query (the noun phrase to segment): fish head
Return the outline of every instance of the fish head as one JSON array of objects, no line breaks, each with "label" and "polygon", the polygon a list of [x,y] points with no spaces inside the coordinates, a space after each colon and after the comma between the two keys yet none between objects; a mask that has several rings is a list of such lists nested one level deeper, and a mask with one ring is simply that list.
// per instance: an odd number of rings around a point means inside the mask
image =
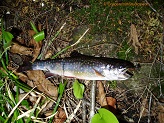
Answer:
[{"label": "fish head", "polygon": [[115,66],[108,65],[104,68],[106,69],[103,69],[103,75],[109,80],[126,80],[132,77],[133,75],[131,71],[135,70],[134,69],[134,67],[132,66],[126,66],[122,65],[118,66],[119,65]]}]

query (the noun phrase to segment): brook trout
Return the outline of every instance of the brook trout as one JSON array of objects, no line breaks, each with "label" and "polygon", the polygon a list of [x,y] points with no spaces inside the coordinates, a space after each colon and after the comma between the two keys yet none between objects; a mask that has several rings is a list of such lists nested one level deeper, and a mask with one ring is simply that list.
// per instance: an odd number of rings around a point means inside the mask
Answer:
[{"label": "brook trout", "polygon": [[133,69],[135,68],[134,64],[129,61],[124,60],[120,59],[111,58],[99,57],[95,57],[89,56],[85,57],[81,56],[80,58],[78,57],[70,57],[58,59],[49,60],[37,61],[29,65],[23,67],[23,66],[18,69],[18,71],[36,70],[41,70],[48,71],[49,73],[58,75],[68,77],[86,80],[125,80],[133,76],[133,74],[129,71],[128,70],[132,68]]}]

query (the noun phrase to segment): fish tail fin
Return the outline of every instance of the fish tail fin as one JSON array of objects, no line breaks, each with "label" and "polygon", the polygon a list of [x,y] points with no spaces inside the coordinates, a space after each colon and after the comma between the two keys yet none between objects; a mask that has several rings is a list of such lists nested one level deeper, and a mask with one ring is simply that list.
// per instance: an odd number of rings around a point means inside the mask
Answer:
[{"label": "fish tail fin", "polygon": [[28,62],[26,63],[22,64],[24,65],[19,66],[19,69],[18,67],[17,72],[24,72],[29,70],[33,70],[32,65],[32,63]]}]

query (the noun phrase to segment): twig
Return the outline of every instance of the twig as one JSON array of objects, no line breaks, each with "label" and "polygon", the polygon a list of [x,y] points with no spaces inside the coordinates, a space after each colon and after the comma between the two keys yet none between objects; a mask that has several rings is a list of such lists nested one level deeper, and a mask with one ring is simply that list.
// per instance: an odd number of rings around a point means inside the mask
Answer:
[{"label": "twig", "polygon": [[129,109],[133,107],[136,103],[140,101],[140,100],[143,96],[145,92],[147,89],[147,87],[146,87],[138,100],[135,102],[128,108],[121,113],[123,114],[127,113]]},{"label": "twig", "polygon": [[90,119],[89,117],[91,123],[91,120],[95,113],[95,101],[96,93],[95,95],[96,85],[96,81],[92,81],[91,94],[91,101],[90,114]]},{"label": "twig", "polygon": [[89,27],[78,40],[78,41],[71,45],[71,47],[72,47],[79,43],[80,41],[89,30]]},{"label": "twig", "polygon": [[73,118],[80,107],[82,100],[80,100],[80,101],[73,113],[72,113],[64,123],[70,123]]},{"label": "twig", "polygon": [[[164,37],[164,30],[163,33],[161,34],[163,34],[161,43],[160,44],[160,63],[161,61],[160,68],[160,73],[163,71],[163,63],[162,65],[163,61],[163,51]],[[159,79],[159,80],[158,84],[159,82],[159,86],[160,90],[159,88],[160,92],[160,97],[163,97],[164,96],[162,92],[161,81],[161,79]],[[164,19],[163,17],[162,23],[163,29],[164,27]],[[161,77],[161,73],[160,75],[159,73],[159,78]]]},{"label": "twig", "polygon": [[68,114],[65,104],[64,104],[63,108],[65,112],[67,118],[68,118]]},{"label": "twig", "polygon": [[163,18],[163,16],[159,14],[156,9],[154,9],[152,5],[146,0],[145,1],[154,12],[158,13],[160,17]]},{"label": "twig", "polygon": [[83,99],[82,106],[83,110],[82,108],[82,115],[83,113],[82,117],[83,123],[86,123],[86,101],[87,100]]},{"label": "twig", "polygon": [[151,114],[150,113],[151,109],[152,97],[152,93],[150,93],[150,96],[148,109],[148,123],[152,122],[151,121]]},{"label": "twig", "polygon": [[146,102],[145,100],[141,102],[143,102],[141,105],[140,111],[141,109],[140,114],[140,115],[137,123],[140,123],[140,121],[145,110],[146,110],[145,106],[146,108],[147,100],[148,93],[146,97],[145,96]]}]

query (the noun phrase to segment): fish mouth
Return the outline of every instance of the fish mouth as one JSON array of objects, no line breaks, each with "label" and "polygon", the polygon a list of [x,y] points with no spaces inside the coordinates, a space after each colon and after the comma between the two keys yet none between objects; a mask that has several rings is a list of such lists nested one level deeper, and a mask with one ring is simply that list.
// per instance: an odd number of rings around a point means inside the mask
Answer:
[{"label": "fish mouth", "polygon": [[123,76],[128,79],[129,77],[130,79],[133,75],[132,71],[133,73],[134,69],[132,68],[128,68],[123,71]]},{"label": "fish mouth", "polygon": [[130,68],[126,68],[128,69],[125,69],[121,72],[123,73],[119,75],[118,78],[120,80],[125,80],[131,78],[133,75],[133,73],[132,73],[134,70]]}]

